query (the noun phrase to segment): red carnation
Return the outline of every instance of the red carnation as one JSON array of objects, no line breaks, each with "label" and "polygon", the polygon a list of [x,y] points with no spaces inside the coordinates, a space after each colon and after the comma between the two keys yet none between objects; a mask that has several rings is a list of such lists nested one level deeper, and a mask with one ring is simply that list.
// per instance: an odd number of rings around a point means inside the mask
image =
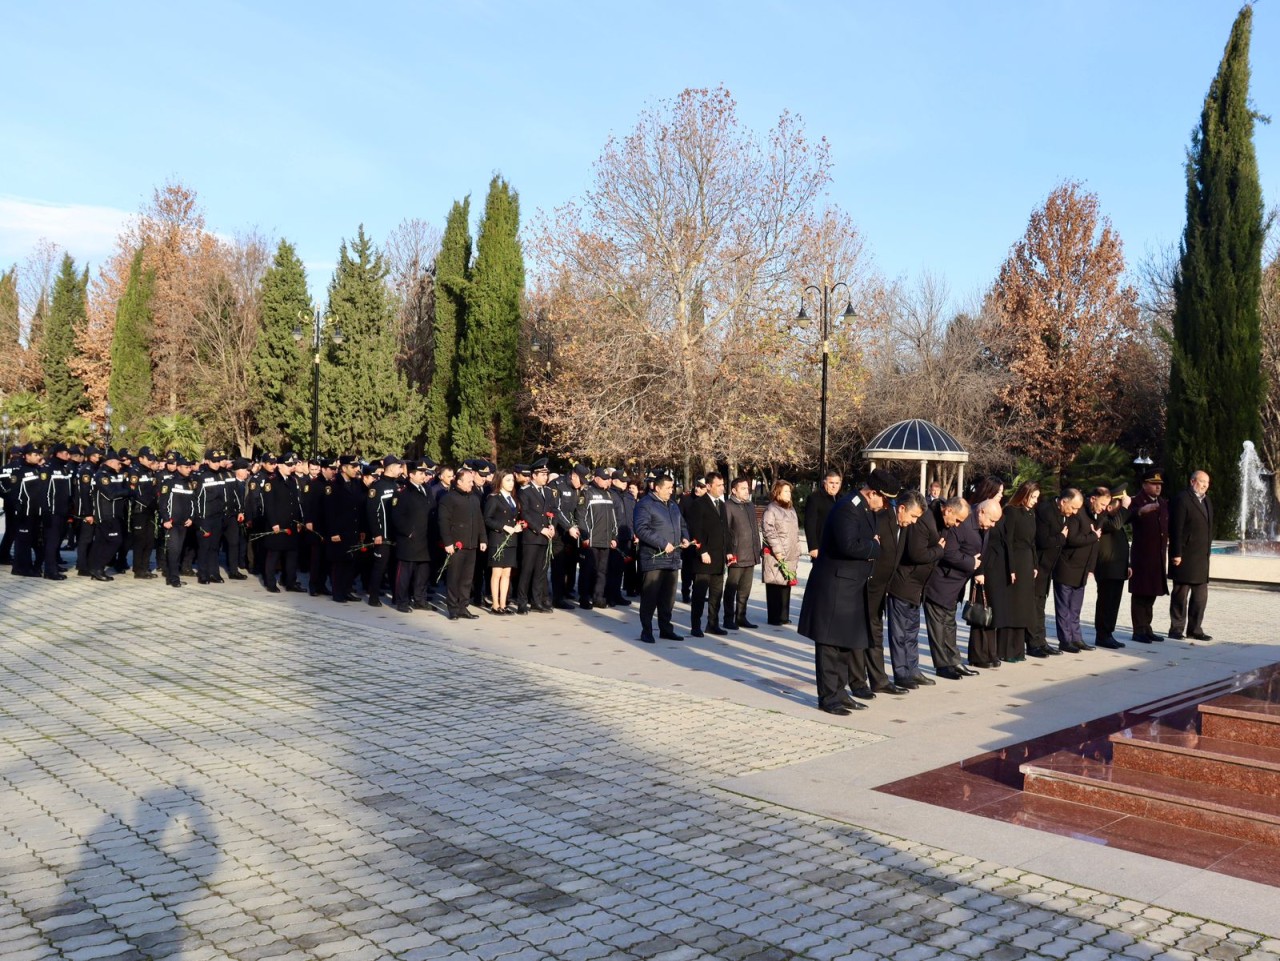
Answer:
[{"label": "red carnation", "polygon": [[789,586],[797,586],[798,582],[798,580],[794,578],[792,578],[789,582]]},{"label": "red carnation", "polygon": [[590,541],[588,540],[584,540],[580,543],[583,548],[588,548],[590,545]]},{"label": "red carnation", "polygon": [[727,557],[729,564],[736,563],[738,558],[735,554],[728,554]]},{"label": "red carnation", "polygon": [[522,529],[528,529],[528,523],[523,519],[519,519],[517,525]]},{"label": "red carnation", "polygon": [[700,542],[695,539],[690,541],[691,545],[696,548],[702,548]]},{"label": "red carnation", "polygon": [[285,529],[283,533],[287,536],[291,536],[292,534],[292,530],[290,529]]},{"label": "red carnation", "polygon": [[463,549],[463,542],[457,541],[454,545],[455,549]]},{"label": "red carnation", "polygon": [[772,556],[772,552],[769,546],[765,546],[763,549],[763,554],[766,555]]},{"label": "red carnation", "polygon": [[554,512],[546,512],[545,515],[548,519],[554,519],[555,515]]}]

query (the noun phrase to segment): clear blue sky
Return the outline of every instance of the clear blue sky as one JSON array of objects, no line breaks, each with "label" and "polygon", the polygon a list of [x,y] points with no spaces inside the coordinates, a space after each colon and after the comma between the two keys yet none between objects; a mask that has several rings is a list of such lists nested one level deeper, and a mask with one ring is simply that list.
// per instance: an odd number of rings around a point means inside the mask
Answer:
[{"label": "clear blue sky", "polygon": [[[501,172],[520,193],[524,218],[582,194],[607,135],[629,131],[642,108],[688,87],[724,84],[735,94],[742,121],[763,132],[785,108],[803,116],[810,134],[830,139],[836,165],[830,199],[853,214],[878,268],[890,278],[934,270],[960,298],[985,287],[1037,204],[1064,178],[1078,179],[1095,192],[1123,238],[1131,264],[1151,248],[1176,241],[1183,219],[1185,149],[1239,5],[1238,0],[1010,0],[1006,2],[647,2],[628,5],[494,2],[276,3],[80,2],[11,4],[0,74],[7,100],[0,114],[0,264],[21,260],[35,237],[44,233],[96,268],[109,250],[114,223],[148,199],[153,187],[175,177],[198,191],[212,229],[227,235],[251,226],[297,243],[316,292],[323,291],[340,242],[362,223],[379,242],[402,219],[416,215],[441,224],[452,200],[470,192],[479,206],[492,173]],[[1280,119],[1280,5],[1261,3],[1255,11],[1252,54],[1254,105]],[[1266,204],[1280,202],[1280,129],[1260,125],[1256,137]]]}]

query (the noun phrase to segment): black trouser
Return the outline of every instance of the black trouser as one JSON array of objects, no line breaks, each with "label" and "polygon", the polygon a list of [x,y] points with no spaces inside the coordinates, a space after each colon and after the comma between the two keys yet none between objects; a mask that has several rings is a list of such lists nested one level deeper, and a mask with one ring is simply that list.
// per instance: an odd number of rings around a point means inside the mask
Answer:
[{"label": "black trouser", "polygon": [[605,598],[608,603],[616,604],[623,600],[623,583],[625,563],[623,554],[620,547],[609,550],[606,565],[606,575]]},{"label": "black trouser", "polygon": [[51,576],[58,574],[61,561],[61,547],[67,524],[67,518],[63,514],[54,515],[46,515],[44,522],[44,574]]},{"label": "black trouser", "polygon": [[226,554],[228,573],[237,574],[242,565],[240,561],[241,553],[241,532],[240,523],[236,514],[226,513],[223,517],[223,527],[221,535],[226,545]]},{"label": "black trouser", "polygon": [[449,613],[456,615],[463,613],[466,609],[470,600],[474,581],[476,562],[476,550],[468,548],[456,549],[449,557],[446,570],[447,604]]},{"label": "black trouser", "polygon": [[150,571],[152,553],[155,549],[155,534],[156,508],[135,505],[131,519],[130,541],[133,554],[133,573],[144,574]]},{"label": "black trouser", "polygon": [[206,581],[220,576],[218,556],[223,527],[224,515],[215,514],[200,519],[200,525],[197,535],[197,563],[200,581]]},{"label": "black trouser", "polygon": [[685,599],[690,598],[695,574],[693,569],[696,557],[699,552],[697,548],[690,546],[679,550],[681,559],[680,580],[681,596]]},{"label": "black trouser", "polygon": [[696,629],[701,628],[704,604],[707,612],[707,628],[719,628],[720,609],[724,591],[724,573],[699,573],[695,575],[692,590],[691,613],[691,626]]},{"label": "black trouser", "polygon": [[625,593],[629,596],[638,596],[641,587],[642,575],[639,569],[637,549],[633,545],[629,548],[631,552],[628,557],[623,559],[623,567],[622,586]]},{"label": "black trouser", "polygon": [[780,625],[790,618],[790,597],[791,589],[789,585],[782,585],[766,584],[767,622],[772,625]]},{"label": "black trouser", "polygon": [[1042,571],[1042,576],[1036,578],[1034,594],[1036,608],[1033,617],[1033,627],[1028,629],[1027,646],[1030,650],[1048,647],[1046,632],[1046,615],[1047,601],[1053,585],[1050,576],[1044,576]]},{"label": "black trouser", "polygon": [[329,565],[332,591],[331,596],[336,601],[346,601],[353,592],[355,573],[355,565],[348,547],[342,543],[331,541],[327,546],[326,553]]},{"label": "black trouser", "polygon": [[185,528],[181,531],[172,531],[170,536],[179,536],[182,540],[182,571],[191,572],[198,553],[199,529],[194,525],[189,528]]},{"label": "black trouser", "polygon": [[613,552],[608,546],[599,547],[593,546],[580,551],[581,565],[578,586],[579,602],[584,603],[589,601],[596,606],[605,606],[609,600],[613,599],[608,593],[610,556]]},{"label": "black trouser", "polygon": [[185,528],[176,526],[166,530],[164,562],[163,568],[167,582],[172,583],[180,580],[180,574],[182,567],[182,556],[184,540]]},{"label": "black trouser", "polygon": [[488,561],[489,555],[487,551],[483,552],[477,551],[474,560],[474,568],[471,591],[471,599],[473,604],[478,607],[483,606],[485,597],[489,589],[488,579],[489,567]]},{"label": "black trouser", "polygon": [[853,650],[852,662],[855,676],[851,684],[856,687],[860,687],[860,681],[865,678],[867,685],[873,689],[886,686],[891,682],[885,670],[884,649],[884,614],[886,593],[881,590],[867,593],[867,602],[869,614],[871,645],[867,650]]},{"label": "black trouser", "polygon": [[861,687],[857,678],[851,678],[851,669],[854,659],[851,655],[857,653],[848,649],[817,643],[815,647],[815,671],[818,700],[820,707],[835,705],[842,700],[842,692],[853,681],[855,687]]},{"label": "black trouser", "polygon": [[739,624],[743,620],[750,620],[747,616],[747,608],[755,571],[754,566],[750,567],[729,567],[725,578],[723,601],[723,622],[726,627]]},{"label": "black trouser", "polygon": [[294,549],[282,550],[273,550],[269,549],[265,552],[264,567],[264,573],[266,584],[269,588],[276,585],[277,571],[282,570],[282,582],[286,588],[293,588],[297,586],[298,551]]},{"label": "black trouser", "polygon": [[518,606],[525,607],[531,606],[544,607],[549,605],[547,582],[547,550],[546,543],[527,543],[521,543],[520,574],[516,599]]},{"label": "black trouser", "polygon": [[15,527],[16,522],[11,514],[6,517],[4,534],[0,539],[0,563],[12,563],[12,547],[14,539]]},{"label": "black trouser", "polygon": [[971,626],[968,648],[968,662],[972,665],[982,665],[994,663],[1000,659],[998,653],[998,633],[996,629]]},{"label": "black trouser", "polygon": [[652,620],[656,611],[660,632],[672,632],[671,618],[675,600],[675,593],[679,572],[675,570],[660,569],[643,572],[642,577],[639,614],[642,632],[647,635],[652,634]]},{"label": "black trouser", "polygon": [[40,516],[33,517],[8,517],[5,524],[12,524],[14,529],[12,570],[14,574],[23,575],[39,574],[36,555],[37,533],[43,521]]},{"label": "black trouser", "polygon": [[957,630],[954,605],[948,607],[925,598],[924,603],[927,636],[934,670],[945,667],[954,668],[960,664],[957,641]]},{"label": "black trouser", "polygon": [[1197,584],[1174,583],[1171,594],[1170,609],[1170,633],[1203,634],[1203,618],[1207,602],[1208,582]]},{"label": "black trouser", "polygon": [[309,550],[308,577],[308,585],[309,593],[313,596],[325,593],[325,586],[330,570],[326,546],[318,535],[310,534],[313,542]]},{"label": "black trouser", "polygon": [[579,549],[576,543],[565,534],[558,533],[554,542],[552,563],[551,596],[553,603],[558,604],[565,602],[566,596],[573,588],[575,569],[577,565]]},{"label": "black trouser", "polygon": [[123,524],[116,518],[97,518],[94,535],[89,557],[89,568],[91,572],[102,573],[116,555],[123,540]]},{"label": "black trouser", "polygon": [[368,545],[370,559],[365,580],[365,585],[371,600],[379,598],[381,593],[385,576],[391,561],[391,547],[385,543],[378,545]]},{"label": "black trouser", "polygon": [[1098,639],[1112,638],[1116,626],[1126,580],[1107,578],[1107,579],[1095,578],[1097,593],[1095,608],[1095,634]]},{"label": "black trouser", "polygon": [[421,608],[428,607],[428,598],[431,581],[431,565],[429,561],[407,561],[401,560],[397,562],[396,575],[395,598],[396,604],[412,603]]},{"label": "black trouser", "polygon": [[1154,633],[1152,629],[1155,597],[1151,595],[1132,594],[1130,605],[1133,634],[1135,637]]},{"label": "black trouser", "polygon": [[81,519],[79,535],[77,539],[76,558],[76,566],[77,572],[86,573],[90,571],[90,558],[96,525]]}]

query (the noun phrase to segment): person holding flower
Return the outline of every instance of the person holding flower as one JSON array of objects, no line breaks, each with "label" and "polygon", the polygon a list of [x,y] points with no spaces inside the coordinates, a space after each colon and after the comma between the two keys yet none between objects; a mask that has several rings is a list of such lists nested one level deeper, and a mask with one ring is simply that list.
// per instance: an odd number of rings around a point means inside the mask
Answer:
[{"label": "person holding flower", "polygon": [[496,615],[504,615],[515,612],[507,610],[512,570],[516,565],[520,533],[523,529],[515,493],[515,474],[509,470],[502,470],[496,475],[493,491],[484,501],[483,510],[488,542],[497,545],[489,558],[490,578],[491,612]]},{"label": "person holding flower", "polygon": [[792,501],[793,486],[789,481],[779,480],[773,484],[770,502],[762,517],[763,547],[763,563],[762,578],[766,588],[767,621],[770,626],[790,625],[790,603],[791,587],[795,585],[800,554],[799,541],[799,520]]},{"label": "person holding flower", "polygon": [[479,499],[472,495],[476,471],[470,466],[464,465],[456,471],[453,489],[444,495],[439,506],[439,522],[446,555],[445,570],[446,575],[448,619],[473,619],[478,616],[468,610],[473,585],[477,551],[484,552],[487,546],[485,524]]}]

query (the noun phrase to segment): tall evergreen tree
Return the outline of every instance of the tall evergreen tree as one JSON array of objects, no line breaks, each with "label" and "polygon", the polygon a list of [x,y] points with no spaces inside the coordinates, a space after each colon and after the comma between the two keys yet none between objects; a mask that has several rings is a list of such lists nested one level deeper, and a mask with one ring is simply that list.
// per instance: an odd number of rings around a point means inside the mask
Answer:
[{"label": "tall evergreen tree", "polygon": [[66,253],[55,281],[48,317],[44,321],[40,352],[49,417],[52,422],[61,425],[84,409],[89,404],[84,383],[70,372],[68,362],[76,353],[76,335],[87,324],[86,288],[88,278],[76,271],[73,259]]},{"label": "tall evergreen tree", "polygon": [[127,425],[129,436],[137,436],[144,425],[152,388],[152,371],[149,347],[152,322],[152,302],[155,280],[154,271],[144,267],[143,250],[139,247],[132,261],[125,289],[118,303],[111,345],[111,373],[108,388],[108,399],[113,409],[113,417],[117,423]]},{"label": "tall evergreen tree", "polygon": [[466,322],[457,350],[457,407],[451,421],[452,452],[455,458],[483,456],[495,459],[518,450],[519,436],[515,402],[520,383],[518,356],[525,265],[519,238],[519,197],[499,175],[492,179],[478,235],[472,279],[465,292]]},{"label": "tall evergreen tree", "polygon": [[9,351],[19,349],[21,329],[16,272],[16,268],[11,268],[0,275],[0,350]]},{"label": "tall evergreen tree", "polygon": [[436,287],[434,337],[430,383],[426,397],[426,431],[425,452],[434,459],[443,460],[455,455],[450,436],[450,426],[457,409],[456,370],[458,345],[466,329],[466,300],[472,249],[469,221],[470,196],[459,202],[455,201],[449,213],[436,266]]},{"label": "tall evergreen tree", "polygon": [[[313,333],[312,308],[304,267],[292,244],[281,239],[273,260],[261,283],[262,326],[251,359],[254,390],[258,397],[257,418],[260,440],[271,449],[280,450],[288,448],[309,454],[312,396]],[[302,329],[301,343],[292,336],[296,327]]]},{"label": "tall evergreen tree", "polygon": [[352,245],[341,244],[338,265],[329,287],[327,324],[343,335],[340,343],[330,336],[324,346],[331,364],[322,373],[320,443],[342,451],[361,451],[370,456],[402,452],[415,436],[422,416],[422,395],[414,389],[397,363],[397,329],[396,306],[385,283],[388,271],[385,261],[361,227]]},{"label": "tall evergreen tree", "polygon": [[1255,115],[1248,102],[1250,78],[1249,54],[1252,6],[1244,6],[1237,17],[1217,73],[1206,97],[1198,129],[1193,132],[1187,163],[1187,219],[1182,240],[1179,272],[1174,284],[1173,349],[1168,405],[1168,451],[1171,468],[1180,482],[1194,469],[1205,469],[1212,477],[1220,535],[1235,529],[1240,485],[1238,460],[1244,440],[1257,439],[1263,390],[1260,360],[1259,304],[1264,233],[1262,199],[1253,139]]}]

